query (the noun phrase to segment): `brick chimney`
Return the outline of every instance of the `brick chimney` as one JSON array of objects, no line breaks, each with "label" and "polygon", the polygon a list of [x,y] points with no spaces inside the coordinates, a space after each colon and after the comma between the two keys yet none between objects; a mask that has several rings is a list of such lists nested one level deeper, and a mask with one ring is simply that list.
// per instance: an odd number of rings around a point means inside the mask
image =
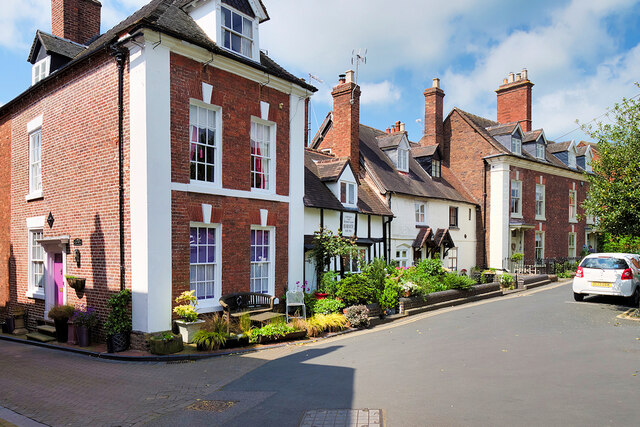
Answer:
[{"label": "brick chimney", "polygon": [[523,69],[519,74],[509,73],[508,77],[504,79],[502,85],[496,90],[497,96],[497,121],[502,124],[513,122],[519,122],[524,132],[532,131],[532,88],[534,84],[528,79],[527,70]]},{"label": "brick chimney", "polygon": [[360,89],[356,84],[354,80],[354,72],[350,70],[344,75],[340,75],[339,82],[332,90],[333,104],[333,109],[332,116],[333,122],[331,131],[327,135],[321,144],[319,148],[324,149],[329,148],[333,154],[339,157],[343,157],[348,156],[356,177],[359,173],[359,121]]},{"label": "brick chimney", "polygon": [[424,146],[431,145],[437,145],[442,144],[444,135],[443,130],[443,99],[445,95],[444,91],[440,87],[440,78],[433,78],[432,88],[428,88],[424,91],[425,103],[424,136],[419,143]]},{"label": "brick chimney", "polygon": [[100,34],[101,4],[98,0],[51,0],[52,20],[52,31],[53,35],[73,41],[82,44],[86,44],[93,37]]}]

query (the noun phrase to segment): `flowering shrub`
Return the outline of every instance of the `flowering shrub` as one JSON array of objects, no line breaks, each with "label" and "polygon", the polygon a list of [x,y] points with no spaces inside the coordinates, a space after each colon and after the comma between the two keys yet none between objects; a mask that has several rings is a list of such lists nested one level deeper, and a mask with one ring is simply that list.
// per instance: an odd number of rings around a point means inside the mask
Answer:
[{"label": "flowering shrub", "polygon": [[410,281],[405,281],[407,282],[401,282],[399,285],[401,289],[402,292],[405,292],[416,293],[419,289],[418,285]]},{"label": "flowering shrub", "polygon": [[369,309],[364,305],[357,305],[355,306],[347,307],[345,310],[345,316],[351,327],[358,328],[365,328],[369,326],[369,319],[368,317],[369,313]]},{"label": "flowering shrub", "polygon": [[98,319],[97,313],[95,309],[87,306],[83,304],[77,307],[76,308],[73,315],[71,319],[76,326],[83,326],[89,328],[95,327],[97,325]]},{"label": "flowering shrub", "polygon": [[197,304],[197,299],[194,294],[196,294],[194,290],[190,291],[184,291],[181,295],[176,298],[175,302],[182,305],[176,306],[173,310],[178,316],[186,322],[194,322],[197,320],[198,314],[195,308]]}]

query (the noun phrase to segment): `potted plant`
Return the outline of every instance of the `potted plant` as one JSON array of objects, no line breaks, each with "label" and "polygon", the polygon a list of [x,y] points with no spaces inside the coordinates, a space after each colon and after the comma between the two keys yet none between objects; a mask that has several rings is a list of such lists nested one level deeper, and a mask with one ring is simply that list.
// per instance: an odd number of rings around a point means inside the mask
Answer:
[{"label": "potted plant", "polygon": [[74,307],[69,305],[59,305],[53,307],[49,310],[48,317],[52,319],[54,323],[56,331],[56,338],[58,342],[67,342],[68,336],[68,330],[67,323],[69,319],[73,316],[74,312]]},{"label": "potted plant", "polygon": [[92,328],[96,327],[98,320],[96,310],[91,307],[81,306],[76,308],[72,319],[76,329],[78,341],[78,345],[85,348],[91,344],[90,337]]},{"label": "potted plant", "polygon": [[224,346],[229,335],[227,322],[217,314],[212,317],[207,318],[204,322],[204,324],[200,330],[195,333],[193,341],[197,346],[198,350],[217,350],[222,346]]},{"label": "potted plant", "polygon": [[130,335],[132,328],[132,323],[129,314],[129,305],[131,301],[131,290],[125,289],[111,296],[107,303],[111,310],[104,324],[104,330],[106,335],[107,345],[107,351],[110,353],[125,351],[129,347]]},{"label": "potted plant", "polygon": [[173,310],[180,318],[176,323],[183,339],[184,343],[192,343],[196,332],[201,328],[204,322],[203,320],[198,320],[198,314],[196,310],[197,300],[195,296],[195,291],[186,291],[176,298],[175,302],[178,304]]},{"label": "potted plant", "polygon": [[175,353],[183,350],[184,346],[182,338],[180,335],[177,335],[170,332],[165,332],[153,336],[149,338],[149,342],[150,352],[157,355],[165,355]]},{"label": "potted plant", "polygon": [[66,280],[70,287],[74,289],[78,292],[84,291],[86,279],[73,276],[74,275],[65,275]]}]

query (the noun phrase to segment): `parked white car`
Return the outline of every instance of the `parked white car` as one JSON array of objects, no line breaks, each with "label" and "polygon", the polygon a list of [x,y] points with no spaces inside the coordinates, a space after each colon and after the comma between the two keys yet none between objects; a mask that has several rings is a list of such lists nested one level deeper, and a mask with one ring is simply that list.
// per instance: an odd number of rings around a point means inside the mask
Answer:
[{"label": "parked white car", "polygon": [[630,306],[638,307],[640,300],[640,258],[637,254],[619,253],[599,253],[586,256],[581,262],[577,269],[573,282],[574,299],[581,302],[586,294],[607,295],[626,297]]}]

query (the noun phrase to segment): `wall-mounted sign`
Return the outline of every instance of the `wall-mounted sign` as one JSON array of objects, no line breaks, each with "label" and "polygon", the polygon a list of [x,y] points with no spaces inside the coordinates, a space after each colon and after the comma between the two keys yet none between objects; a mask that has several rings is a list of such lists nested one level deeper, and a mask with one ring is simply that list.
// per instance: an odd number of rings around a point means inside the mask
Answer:
[{"label": "wall-mounted sign", "polygon": [[344,212],[342,220],[342,235],[346,237],[350,237],[355,235],[356,213],[350,213]]},{"label": "wall-mounted sign", "polygon": [[73,240],[74,247],[75,246],[82,246],[82,239],[77,238]]}]

